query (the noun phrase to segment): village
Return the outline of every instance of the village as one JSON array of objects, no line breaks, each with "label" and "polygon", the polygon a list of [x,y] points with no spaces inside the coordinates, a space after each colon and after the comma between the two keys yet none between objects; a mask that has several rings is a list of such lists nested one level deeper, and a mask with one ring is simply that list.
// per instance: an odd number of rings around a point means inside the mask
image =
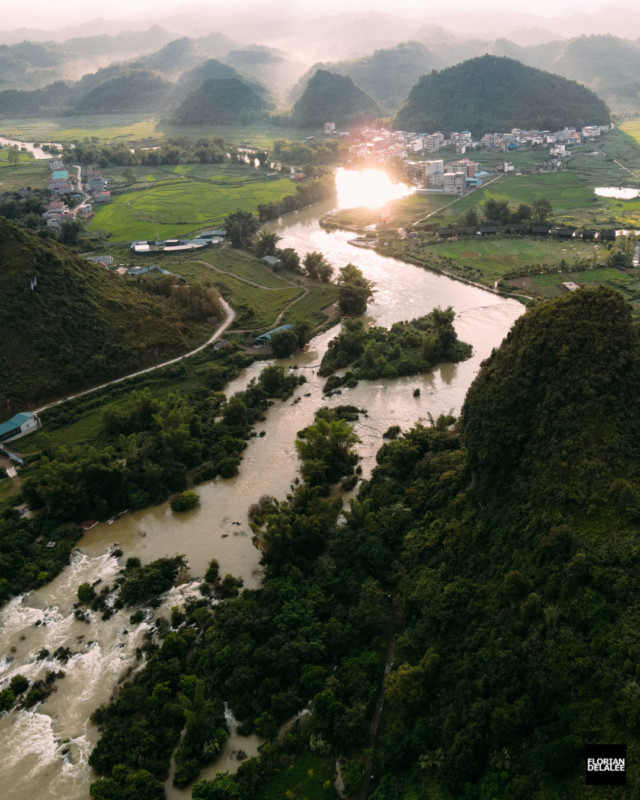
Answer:
[{"label": "village", "polygon": [[[571,157],[571,147],[596,140],[610,129],[610,125],[587,125],[579,130],[567,127],[559,131],[513,129],[509,132],[489,133],[476,140],[470,131],[454,132],[447,138],[442,132],[422,133],[389,130],[381,128],[363,128],[351,135],[353,141],[348,150],[348,163],[357,164],[364,162],[386,165],[399,160],[405,164],[408,172],[419,187],[418,194],[460,195],[481,187],[483,182],[491,173],[482,169],[479,163],[465,156],[469,151],[505,153],[505,161],[500,161],[496,171],[504,173],[517,171],[514,164],[508,160],[509,154],[523,150],[537,148],[544,152],[548,148],[537,167],[539,171],[555,171],[564,169]],[[430,157],[443,150],[457,157],[451,160]],[[331,122],[325,125],[325,131],[331,131]]]}]

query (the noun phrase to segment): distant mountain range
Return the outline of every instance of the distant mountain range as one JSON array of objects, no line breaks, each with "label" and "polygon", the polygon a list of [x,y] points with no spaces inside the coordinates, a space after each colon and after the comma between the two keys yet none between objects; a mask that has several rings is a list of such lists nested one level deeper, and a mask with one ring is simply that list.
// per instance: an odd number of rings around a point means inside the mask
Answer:
[{"label": "distant mountain range", "polygon": [[[353,85],[342,84],[334,104],[357,102],[357,113],[350,114],[347,107],[336,107],[331,114],[322,113],[333,106],[323,105],[315,112],[307,100],[293,112],[298,120],[342,120],[374,116],[374,107],[354,90],[359,89],[378,105],[375,116],[390,116],[397,112],[421,77],[482,55],[504,56],[576,81],[595,91],[617,113],[640,112],[640,42],[604,35],[534,43],[525,46],[506,39],[465,39],[433,24],[409,26],[417,39],[374,50],[355,59],[317,63],[303,75],[304,65],[298,55],[260,44],[242,45],[223,33],[214,32],[198,38],[171,38],[169,31],[156,25],[144,31],[70,39],[64,42],[27,42],[0,46],[0,114],[11,116],[53,115],[74,113],[151,112],[165,115],[177,108],[207,80],[237,79],[247,86],[264,102],[263,112],[278,106],[284,109],[287,90],[289,106],[294,108],[319,70],[349,78]],[[343,16],[323,19],[322,30],[329,30]],[[317,84],[310,87],[317,96],[321,88]],[[84,73],[82,79],[73,81],[70,76]]]},{"label": "distant mountain range", "polygon": [[505,39],[489,41],[480,39],[460,39],[446,31],[430,28],[416,31],[426,37],[421,41],[409,41],[390,48],[377,50],[360,58],[346,61],[317,63],[302,76],[291,91],[290,101],[294,102],[299,99],[308,80],[321,68],[350,77],[354,83],[367,92],[389,113],[396,111],[406,98],[410,89],[420,78],[435,69],[439,70],[485,54],[508,57],[526,64],[582,83],[601,97],[614,111],[623,112],[640,108],[640,41],[623,39],[609,35],[586,36],[531,45],[525,47]]}]

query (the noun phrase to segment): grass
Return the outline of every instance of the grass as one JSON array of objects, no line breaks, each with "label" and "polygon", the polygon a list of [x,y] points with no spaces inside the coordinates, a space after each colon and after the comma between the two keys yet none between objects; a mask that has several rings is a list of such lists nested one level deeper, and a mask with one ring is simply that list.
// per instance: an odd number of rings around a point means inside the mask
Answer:
[{"label": "grass", "polygon": [[265,330],[274,324],[278,315],[288,304],[301,295],[303,291],[301,287],[292,287],[280,289],[266,290],[249,285],[233,277],[226,275],[214,275],[211,282],[218,287],[222,295],[231,303],[238,315],[232,328],[238,329]]},{"label": "grass", "polygon": [[0,481],[0,504],[1,504],[17,493],[13,480],[9,478],[2,478]]},{"label": "grass", "polygon": [[338,288],[332,284],[330,285],[309,285],[309,292],[291,307],[284,315],[282,320],[283,324],[288,323],[293,323],[298,317],[308,317],[314,320],[318,326],[327,321],[328,317],[323,311],[338,301]]},{"label": "grass", "polygon": [[226,247],[222,249],[208,249],[192,257],[189,261],[204,261],[212,265],[214,269],[208,268],[208,273],[210,278],[216,274],[215,269],[225,272],[229,272],[236,276],[268,288],[278,289],[291,288],[290,280],[275,274],[255,256],[245,252]]},{"label": "grass", "polygon": [[34,119],[26,118],[4,119],[0,126],[0,135],[32,141],[50,141],[63,142],[96,138],[100,142],[121,140],[125,141],[182,136],[194,139],[213,135],[220,136],[229,143],[260,148],[271,147],[275,139],[303,140],[310,135],[317,134],[317,131],[292,127],[279,127],[265,123],[231,126],[177,126],[165,125],[155,118],[139,114],[107,114],[103,115],[80,115]]},{"label": "grass", "polygon": [[1,124],[1,133],[9,138],[19,138],[24,140],[41,142],[50,141],[63,142],[96,138],[100,141],[110,141],[140,139],[158,135],[155,121],[143,115],[127,114],[112,114],[110,115],[80,115],[45,118],[24,118],[4,119]]},{"label": "grass", "polygon": [[621,292],[632,305],[636,319],[640,314],[640,275],[637,270],[629,270],[610,268],[596,268],[577,272],[565,271],[560,273],[532,275],[510,280],[509,284],[513,287],[541,297],[553,297],[565,293],[565,289],[560,285],[564,282],[572,281],[582,286],[589,286],[605,284],[614,288]]},{"label": "grass", "polygon": [[[162,181],[149,182],[148,188],[139,189],[115,196],[110,203],[99,208],[90,224],[91,230],[106,230],[117,240],[153,239],[187,235],[202,229],[220,225],[229,211],[239,209],[256,212],[259,204],[279,201],[286,195],[294,193],[293,185],[287,178],[265,182],[253,168],[230,165],[212,165],[208,170],[202,165],[194,165],[198,175],[192,175],[188,168],[168,168]],[[206,171],[210,177],[204,178]]]},{"label": "grass", "polygon": [[24,186],[28,186],[33,189],[38,188],[45,188],[48,184],[50,172],[47,162],[40,161],[27,157],[22,159],[18,165],[10,166],[2,158],[3,150],[0,150],[0,192],[16,191]]},{"label": "grass", "polygon": [[308,753],[303,755],[292,763],[288,768],[284,767],[274,772],[265,785],[261,790],[261,796],[266,800],[285,800],[288,796],[308,800],[335,800],[337,795],[333,786],[334,775],[331,769],[330,762],[327,758],[321,758]]},{"label": "grass", "polygon": [[525,267],[535,268],[544,264],[549,265],[558,264],[563,258],[569,262],[576,257],[600,260],[608,257],[608,251],[600,246],[597,250],[593,244],[582,242],[567,242],[541,238],[526,238],[494,239],[470,239],[422,247],[420,252],[427,256],[432,254],[453,259],[457,262],[481,271],[488,281],[492,282],[500,278],[506,273]]}]

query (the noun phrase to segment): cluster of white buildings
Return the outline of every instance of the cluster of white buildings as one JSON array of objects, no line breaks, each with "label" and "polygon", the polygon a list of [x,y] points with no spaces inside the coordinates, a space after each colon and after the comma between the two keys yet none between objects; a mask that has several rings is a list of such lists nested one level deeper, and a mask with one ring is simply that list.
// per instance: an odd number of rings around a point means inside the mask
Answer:
[{"label": "cluster of white buildings", "polygon": [[464,155],[468,149],[498,150],[508,152],[538,146],[571,146],[596,139],[602,134],[608,131],[610,126],[588,125],[579,130],[574,128],[565,128],[559,131],[513,129],[508,132],[489,133],[476,140],[470,131],[452,132],[447,139],[442,132],[420,133],[369,128],[361,129],[354,144],[349,148],[349,155],[352,160],[369,159],[385,163],[394,158],[411,159],[418,155],[436,153],[443,148],[448,148],[458,155]]}]

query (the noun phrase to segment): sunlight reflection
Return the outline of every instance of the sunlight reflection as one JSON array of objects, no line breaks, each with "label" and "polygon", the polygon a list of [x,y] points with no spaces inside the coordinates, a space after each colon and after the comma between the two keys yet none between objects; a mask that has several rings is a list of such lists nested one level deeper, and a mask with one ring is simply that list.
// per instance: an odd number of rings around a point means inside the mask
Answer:
[{"label": "sunlight reflection", "polygon": [[340,168],[336,171],[336,184],[338,196],[338,208],[368,207],[377,209],[392,200],[398,199],[414,192],[415,188],[402,183],[394,183],[386,173],[380,170],[371,168],[357,171]]}]

